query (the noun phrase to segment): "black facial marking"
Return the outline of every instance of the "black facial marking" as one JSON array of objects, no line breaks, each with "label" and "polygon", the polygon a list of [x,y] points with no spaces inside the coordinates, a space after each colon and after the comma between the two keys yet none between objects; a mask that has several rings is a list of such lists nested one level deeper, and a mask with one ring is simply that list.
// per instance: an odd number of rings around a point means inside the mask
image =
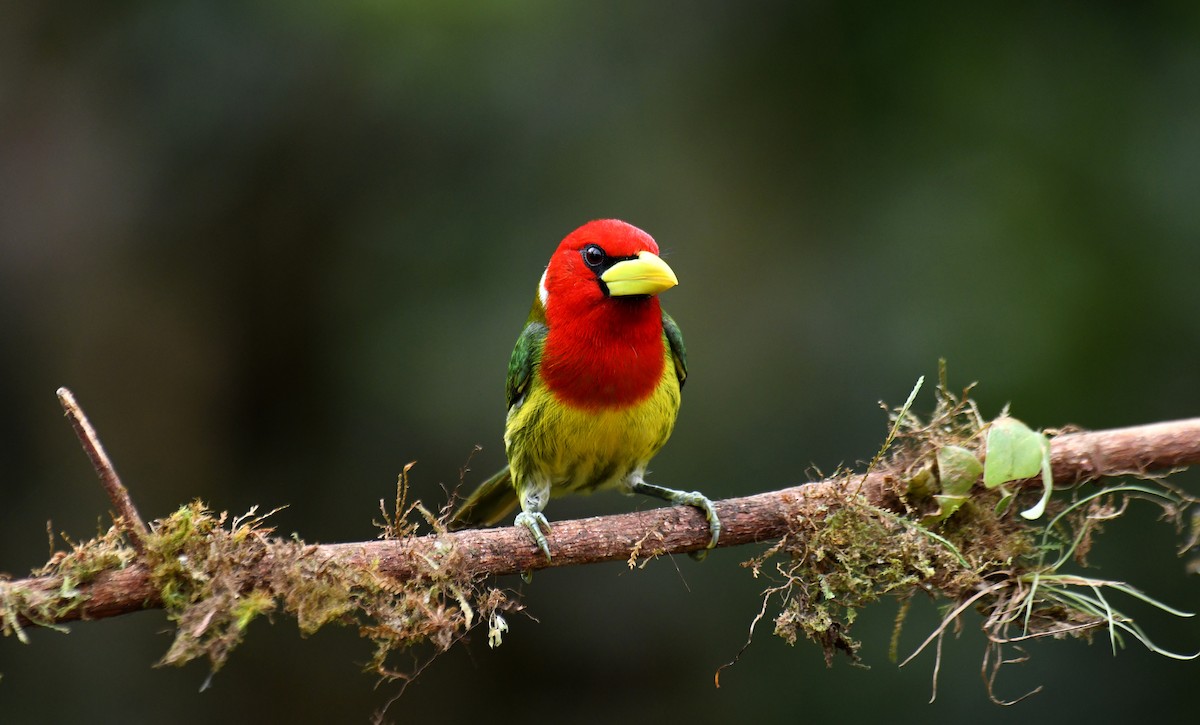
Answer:
[{"label": "black facial marking", "polygon": [[584,263],[595,274],[596,280],[605,296],[610,296],[607,284],[600,278],[606,271],[618,262],[636,259],[638,255],[633,255],[616,257],[608,255],[606,251],[597,244],[589,244],[580,251]]}]

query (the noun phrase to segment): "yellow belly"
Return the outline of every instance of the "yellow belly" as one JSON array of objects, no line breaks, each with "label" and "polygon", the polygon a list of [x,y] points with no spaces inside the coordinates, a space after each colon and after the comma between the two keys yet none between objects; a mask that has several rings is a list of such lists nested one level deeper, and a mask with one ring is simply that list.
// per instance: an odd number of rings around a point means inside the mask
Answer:
[{"label": "yellow belly", "polygon": [[524,402],[510,411],[506,424],[505,443],[514,486],[519,494],[528,485],[549,484],[551,497],[569,493],[586,493],[602,488],[627,486],[631,475],[644,473],[647,464],[669,439],[680,405],[680,387],[672,364],[667,364],[653,393],[645,399],[625,408],[592,410],[574,407],[558,400],[538,376],[534,377]]}]

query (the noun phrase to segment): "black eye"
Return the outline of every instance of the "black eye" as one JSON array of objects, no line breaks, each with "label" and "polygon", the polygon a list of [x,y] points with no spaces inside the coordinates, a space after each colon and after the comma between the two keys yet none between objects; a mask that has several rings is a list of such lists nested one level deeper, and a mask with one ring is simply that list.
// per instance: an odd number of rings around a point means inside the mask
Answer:
[{"label": "black eye", "polygon": [[586,247],[581,252],[583,260],[589,267],[596,268],[601,266],[605,261],[607,256],[603,249],[598,246],[593,244]]}]

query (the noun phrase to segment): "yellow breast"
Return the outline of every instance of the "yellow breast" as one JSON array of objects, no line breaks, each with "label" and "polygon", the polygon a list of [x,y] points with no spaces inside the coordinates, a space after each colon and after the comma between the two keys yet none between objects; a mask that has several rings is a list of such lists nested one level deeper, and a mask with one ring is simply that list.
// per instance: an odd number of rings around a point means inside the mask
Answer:
[{"label": "yellow breast", "polygon": [[505,444],[514,485],[519,493],[525,484],[538,480],[549,484],[552,496],[624,485],[632,473],[641,472],[670,436],[680,405],[680,387],[673,365],[667,364],[657,385],[648,397],[625,408],[592,410],[573,406],[557,398],[535,374],[524,402],[510,410],[506,425]]}]

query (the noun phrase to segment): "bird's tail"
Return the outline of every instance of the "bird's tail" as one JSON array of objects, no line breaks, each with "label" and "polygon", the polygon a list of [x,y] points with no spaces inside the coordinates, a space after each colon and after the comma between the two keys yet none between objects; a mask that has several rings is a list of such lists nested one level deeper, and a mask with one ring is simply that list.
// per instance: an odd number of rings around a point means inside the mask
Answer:
[{"label": "bird's tail", "polygon": [[491,526],[500,522],[515,509],[518,503],[517,496],[512,484],[510,470],[506,465],[504,468],[482,483],[463,503],[452,516],[449,522],[449,528],[454,530],[479,526]]}]

